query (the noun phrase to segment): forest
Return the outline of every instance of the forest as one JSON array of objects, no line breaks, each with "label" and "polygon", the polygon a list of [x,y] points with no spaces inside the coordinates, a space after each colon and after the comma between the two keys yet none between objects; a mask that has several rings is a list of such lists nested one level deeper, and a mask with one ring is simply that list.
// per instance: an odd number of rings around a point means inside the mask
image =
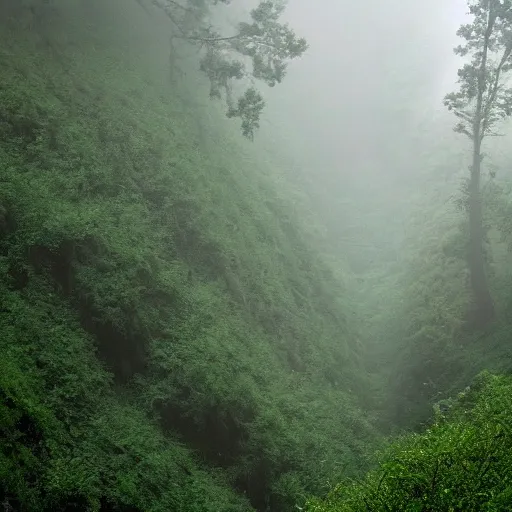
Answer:
[{"label": "forest", "polygon": [[512,149],[512,0],[399,1],[288,0],[0,0],[0,501],[3,512],[480,512],[512,512]]}]

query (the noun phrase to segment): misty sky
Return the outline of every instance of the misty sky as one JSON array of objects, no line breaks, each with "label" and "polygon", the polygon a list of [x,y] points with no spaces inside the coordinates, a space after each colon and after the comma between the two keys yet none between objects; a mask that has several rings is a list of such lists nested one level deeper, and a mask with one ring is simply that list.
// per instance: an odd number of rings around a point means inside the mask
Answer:
[{"label": "misty sky", "polygon": [[[382,214],[395,218],[404,210],[403,204],[418,201],[412,197],[420,194],[439,180],[430,169],[429,154],[439,154],[439,144],[457,154],[466,142],[452,132],[454,120],[442,104],[444,95],[454,89],[460,59],[452,51],[460,42],[455,32],[466,19],[467,5],[465,0],[370,0],[359,2],[344,0],[289,0],[286,17],[292,27],[309,41],[310,49],[304,57],[292,63],[286,81],[268,93],[268,116],[291,146],[290,152],[317,184],[319,197],[324,197],[327,209],[339,208],[340,220],[345,211],[357,216],[354,204],[348,205],[347,199],[355,198],[363,216],[370,210],[377,224],[382,225]],[[461,164],[446,163],[446,169],[435,169],[442,181],[447,179],[457,180],[467,167],[462,157]],[[374,229],[369,225],[367,234],[361,235],[368,239]],[[446,143],[446,137],[453,137],[458,143]],[[345,236],[347,230],[340,232],[340,238]]]},{"label": "misty sky", "polygon": [[327,141],[326,151],[331,151],[332,129],[342,130],[344,136],[349,138],[347,146],[353,146],[355,142],[389,133],[389,124],[402,123],[405,129],[411,116],[410,107],[420,112],[431,109],[442,110],[442,98],[453,86],[458,60],[451,49],[458,43],[455,33],[467,10],[465,0],[414,0],[406,2],[402,0],[371,0],[360,2],[341,0],[289,0],[286,16],[294,28],[308,39],[310,48],[306,56],[291,65],[288,78],[276,91],[274,108],[293,112],[295,126],[310,126],[319,139]]}]

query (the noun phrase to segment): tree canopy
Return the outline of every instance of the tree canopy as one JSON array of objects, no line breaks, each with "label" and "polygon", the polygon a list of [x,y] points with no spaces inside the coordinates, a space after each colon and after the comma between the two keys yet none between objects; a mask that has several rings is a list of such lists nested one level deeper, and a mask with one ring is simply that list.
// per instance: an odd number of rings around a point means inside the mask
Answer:
[{"label": "tree canopy", "polygon": [[[262,0],[250,13],[250,21],[239,21],[230,34],[226,33],[213,23],[211,10],[218,4],[230,4],[230,0],[151,0],[152,4],[164,11],[172,23],[173,29],[171,39],[183,39],[196,46],[200,52],[200,69],[209,78],[211,98],[224,99],[228,107],[227,116],[231,118],[240,118],[243,136],[252,139],[259,126],[260,115],[265,105],[263,97],[253,84],[259,80],[272,88],[281,82],[285,76],[288,63],[293,59],[300,57],[307,49],[306,39],[297,36],[288,24],[279,22],[286,6],[283,0]],[[244,93],[235,98],[234,85],[236,81],[248,84]],[[139,3],[150,0],[138,0]],[[171,45],[171,52],[176,50]]]},{"label": "tree canopy", "polygon": [[458,70],[459,91],[446,95],[445,104],[456,115],[459,120],[455,127],[456,131],[469,137],[472,142],[473,155],[469,169],[470,175],[464,188],[466,198],[464,205],[468,213],[469,225],[468,259],[474,307],[470,314],[473,325],[486,325],[494,316],[494,307],[488,284],[484,243],[485,231],[483,223],[481,190],[482,144],[485,137],[496,135],[494,130],[498,122],[510,116],[512,112],[512,89],[507,82],[506,75],[512,68],[512,3],[508,0],[470,0],[468,4],[470,14],[474,17],[472,22],[461,26],[457,33],[466,43],[455,48],[455,53],[463,57],[469,56],[471,60]]}]

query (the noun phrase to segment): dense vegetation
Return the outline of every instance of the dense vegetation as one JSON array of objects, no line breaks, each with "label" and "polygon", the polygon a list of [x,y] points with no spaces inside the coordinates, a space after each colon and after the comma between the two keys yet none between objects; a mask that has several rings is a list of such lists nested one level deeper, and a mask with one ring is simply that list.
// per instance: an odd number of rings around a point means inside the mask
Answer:
[{"label": "dense vegetation", "polygon": [[[136,3],[68,2],[40,4],[41,12],[5,4],[1,24],[0,132],[1,278],[0,344],[1,416],[0,495],[14,510],[171,510],[194,511],[291,510],[310,493],[322,493],[333,475],[365,469],[368,449],[377,438],[368,413],[364,413],[365,384],[361,355],[342,284],[308,242],[307,232],[292,217],[293,210],[264,163],[209,100],[194,61],[181,63],[190,78],[169,82],[166,41],[168,26],[160,16],[150,18]],[[130,23],[137,25],[137,48],[131,46],[135,35],[125,32]]]},{"label": "dense vegetation", "polygon": [[[512,485],[510,471],[511,366],[510,339],[511,326],[510,307],[510,216],[510,181],[507,175],[511,154],[504,144],[486,140],[499,133],[508,136],[510,128],[503,120],[510,114],[510,90],[504,76],[510,69],[511,2],[469,0],[472,22],[463,25],[458,32],[465,44],[456,48],[456,54],[472,57],[458,71],[460,91],[446,96],[446,104],[459,118],[454,130],[468,136],[472,145],[467,173],[467,152],[438,125],[436,135],[445,143],[427,144],[418,155],[418,162],[434,182],[456,169],[464,169],[463,183],[452,182],[453,188],[434,184],[420,202],[416,196],[401,247],[403,252],[382,262],[380,267],[365,274],[366,282],[361,291],[360,304],[372,304],[376,314],[368,326],[372,366],[388,383],[389,394],[382,409],[381,426],[396,435],[379,455],[379,464],[362,480],[345,479],[333,489],[326,500],[311,499],[307,508],[311,511],[504,511],[512,508]],[[483,369],[490,369],[503,375],[491,374]]]},{"label": "dense vegetation", "polygon": [[[478,166],[478,189],[470,187],[475,171],[459,186],[431,187],[421,196],[412,185],[403,236],[397,236],[396,205],[388,205],[382,215],[369,199],[347,197],[342,210],[330,209],[339,190],[311,186],[265,131],[251,144],[263,107],[263,96],[247,84],[254,79],[272,86],[283,79],[287,61],[304,53],[307,43],[278,21],[282,4],[262,1],[231,39],[222,35],[231,27],[221,19],[214,30],[209,7],[230,2],[91,0],[0,0],[0,457],[0,501],[5,511],[294,511],[501,511],[511,509],[512,397],[510,334],[512,329],[510,268],[512,184],[502,177],[512,157],[501,145],[503,158]],[[441,129],[433,128],[413,150],[424,175],[434,180],[461,164],[461,148]],[[485,96],[486,87],[463,67],[461,96],[450,96],[458,116],[481,95],[481,121],[489,127],[497,108],[507,117],[505,96]],[[510,52],[506,8],[501,3],[492,24],[475,0],[476,30],[465,32],[472,46],[485,24],[502,35],[487,41],[490,51]],[[482,311],[472,274],[484,276],[493,308],[475,330],[466,313]],[[382,247],[353,247],[343,253],[340,231],[359,241],[378,240]],[[475,196],[481,203],[474,234],[469,221]],[[476,232],[478,268],[472,265],[468,243]],[[499,74],[489,58],[485,78],[494,85]],[[482,69],[481,54],[476,50],[473,70]],[[499,143],[486,143],[486,159]],[[242,130],[225,115],[242,118]]]},{"label": "dense vegetation", "polygon": [[509,418],[512,413],[512,379],[483,373],[475,381],[472,387],[458,394],[457,398],[437,408],[436,420],[422,435],[414,434],[402,437],[382,453],[380,467],[369,473],[364,481],[336,486],[325,503],[311,502],[308,510],[316,512],[395,511],[501,511],[510,510],[512,499],[512,435]]}]

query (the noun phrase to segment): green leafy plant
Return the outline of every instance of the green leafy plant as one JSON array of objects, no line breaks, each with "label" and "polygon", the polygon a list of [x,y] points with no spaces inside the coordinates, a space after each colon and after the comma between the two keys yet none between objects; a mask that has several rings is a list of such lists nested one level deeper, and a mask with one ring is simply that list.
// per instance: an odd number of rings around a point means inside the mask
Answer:
[{"label": "green leafy plant", "polygon": [[482,327],[494,318],[494,307],[487,280],[484,240],[485,232],[483,222],[481,188],[482,145],[484,138],[495,135],[494,129],[500,121],[510,116],[512,112],[512,89],[507,86],[507,75],[512,68],[512,4],[507,0],[503,2],[496,0],[470,0],[468,4],[470,13],[473,17],[473,22],[461,26],[457,34],[465,40],[465,44],[457,47],[454,52],[463,57],[470,55],[472,59],[458,71],[460,90],[445,97],[445,104],[459,119],[454,131],[465,135],[471,139],[473,152],[467,188],[467,211],[469,222],[469,240],[468,263],[470,272],[474,311],[470,313],[471,321]]},{"label": "green leafy plant", "polygon": [[[259,126],[260,115],[265,105],[262,95],[251,85],[237,101],[234,100],[233,83],[236,81],[259,80],[272,88],[283,80],[288,62],[301,56],[308,48],[305,39],[297,37],[289,25],[279,22],[285,7],[283,0],[264,0],[250,12],[250,22],[242,21],[238,23],[234,34],[225,35],[220,28],[214,28],[211,20],[210,7],[219,4],[229,4],[230,0],[195,1],[151,0],[152,4],[163,10],[171,21],[175,32],[171,39],[183,39],[199,48],[201,52],[200,69],[208,77],[210,85],[210,97],[220,99],[223,95],[228,107],[227,117],[239,117],[242,121],[242,134],[252,140],[255,131]],[[171,52],[175,52],[175,47],[171,47]]]},{"label": "green leafy plant", "polygon": [[507,419],[512,413],[512,381],[509,377],[492,375],[485,372],[477,377],[471,387],[459,394],[451,407],[443,412],[438,407],[435,421],[424,433],[406,435],[392,443],[382,454],[379,468],[371,472],[361,481],[341,484],[334,489],[326,501],[311,500],[306,508],[312,512],[401,511],[496,511],[505,510],[509,507],[512,494],[512,475],[511,464],[512,432]]}]

